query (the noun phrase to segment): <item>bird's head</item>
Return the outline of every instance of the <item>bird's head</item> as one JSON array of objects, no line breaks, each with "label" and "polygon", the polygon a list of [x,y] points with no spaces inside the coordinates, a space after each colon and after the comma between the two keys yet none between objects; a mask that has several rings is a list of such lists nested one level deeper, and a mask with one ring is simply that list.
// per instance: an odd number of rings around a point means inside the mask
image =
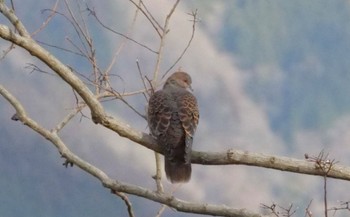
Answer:
[{"label": "bird's head", "polygon": [[188,89],[192,90],[191,83],[192,85],[192,80],[189,74],[185,73],[187,72],[178,71],[178,72],[173,73],[166,81],[164,85],[164,88],[172,86],[173,87],[178,87],[186,89]]}]

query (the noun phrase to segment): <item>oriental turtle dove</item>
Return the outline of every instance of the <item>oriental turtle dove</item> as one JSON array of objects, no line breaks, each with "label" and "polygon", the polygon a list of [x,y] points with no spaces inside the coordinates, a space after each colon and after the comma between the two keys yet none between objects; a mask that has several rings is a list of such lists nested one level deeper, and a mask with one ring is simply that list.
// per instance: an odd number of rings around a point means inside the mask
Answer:
[{"label": "oriental turtle dove", "polygon": [[191,155],[193,138],[199,119],[199,114],[197,101],[193,94],[187,89],[191,89],[191,78],[187,73],[178,71],[172,74],[166,81],[162,89],[154,93],[150,98],[148,108],[148,122],[152,136],[157,140],[158,145],[162,147],[165,161],[165,172],[168,179],[173,183],[184,182],[188,182],[191,176]]}]

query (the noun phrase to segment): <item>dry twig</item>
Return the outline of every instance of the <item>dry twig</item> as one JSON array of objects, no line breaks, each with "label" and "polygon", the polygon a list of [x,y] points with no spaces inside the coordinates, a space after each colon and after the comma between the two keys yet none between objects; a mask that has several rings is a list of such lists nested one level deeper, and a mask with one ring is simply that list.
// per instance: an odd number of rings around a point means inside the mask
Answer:
[{"label": "dry twig", "polygon": [[324,204],[324,211],[325,217],[328,217],[328,208],[327,189],[327,179],[328,175],[336,163],[338,163],[334,160],[336,159],[330,160],[328,158],[329,155],[324,153],[324,151],[322,150],[317,157],[310,156],[307,154],[305,154],[305,157],[308,161],[316,163],[315,164],[316,169],[320,169],[323,173],[323,181],[324,185],[323,190],[324,199],[323,197]]},{"label": "dry twig", "polygon": [[131,202],[130,201],[127,196],[123,193],[116,191],[112,190],[112,194],[113,193],[119,197],[124,201],[126,206],[127,206],[127,210],[129,215],[129,217],[133,217],[135,216],[133,211]]},{"label": "dry twig", "polygon": [[198,16],[198,11],[197,9],[190,14],[193,18],[192,31],[191,36],[186,46],[180,55],[173,64],[169,68],[164,74],[162,77],[163,79],[167,74],[167,73],[171,71],[178,62],[182,59],[184,55],[187,51],[191,44],[194,37],[196,27],[196,23],[198,22],[197,14]]},{"label": "dry twig", "polygon": [[[51,10],[50,10],[51,12],[47,18],[39,28],[31,34],[31,38],[32,37],[34,36],[45,28],[54,16],[55,14],[55,12],[58,6],[59,0],[56,0],[56,2]],[[43,10],[42,13],[43,13],[48,10]]]}]

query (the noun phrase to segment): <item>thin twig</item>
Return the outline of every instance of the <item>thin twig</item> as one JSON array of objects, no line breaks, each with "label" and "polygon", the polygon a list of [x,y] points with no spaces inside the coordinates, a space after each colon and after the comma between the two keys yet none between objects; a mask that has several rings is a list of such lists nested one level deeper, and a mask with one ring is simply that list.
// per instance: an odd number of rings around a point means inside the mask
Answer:
[{"label": "thin twig", "polygon": [[180,0],[177,0],[171,9],[169,13],[166,17],[163,29],[164,29],[162,34],[161,36],[160,43],[158,51],[158,59],[157,57],[155,68],[152,82],[155,87],[157,86],[156,84],[158,81],[158,76],[160,68],[160,64],[163,57],[163,50],[166,36],[169,31],[168,27],[170,19],[174,12]]},{"label": "thin twig", "polygon": [[84,57],[90,62],[90,57],[89,59],[88,51],[85,44],[83,40],[84,36],[81,35],[84,34],[80,32],[78,24],[75,20],[71,20],[68,16],[60,12],[51,10],[49,9],[45,9],[51,11],[52,11],[52,12],[61,16],[64,18],[71,24],[79,39],[79,42],[82,43],[82,44],[84,51],[77,45],[71,40],[67,37],[66,38],[71,45],[79,51],[79,53],[77,53],[71,50],[62,48],[57,46],[48,44],[48,43],[43,42],[39,42],[37,43],[43,44],[47,46],[53,47],[58,49],[72,53]]},{"label": "thin twig", "polygon": [[81,50],[81,48],[77,45],[68,37],[66,37],[66,40],[78,51],[81,55],[82,56],[86,58],[88,61],[89,59],[89,57],[85,51]]},{"label": "thin twig", "polygon": [[[51,12],[47,18],[39,28],[31,34],[31,38],[32,37],[34,36],[45,28],[54,16],[55,14],[55,12],[58,6],[59,0],[57,0],[55,4],[51,10]],[[42,12],[43,13],[45,10],[42,11]]]},{"label": "thin twig", "polygon": [[7,49],[3,50],[3,52],[1,56],[0,55],[0,60],[4,59],[10,51],[14,49],[15,47],[15,46],[12,42],[9,47]]},{"label": "thin twig", "polygon": [[[149,90],[142,89],[140,90],[138,90],[129,92],[119,93],[120,96],[125,97],[141,94],[142,94],[148,91]],[[99,94],[95,96],[99,99],[110,97],[116,97],[116,95],[112,92],[115,90],[111,89],[113,90],[107,90],[109,91],[105,90],[106,91],[99,93],[101,94]]]},{"label": "thin twig", "polygon": [[56,73],[55,75],[53,72],[46,71],[40,68],[36,65],[31,63],[27,63],[27,65],[23,68],[28,69],[32,70],[28,73],[39,72],[43,74],[49,75],[55,77],[59,78],[58,77]]},{"label": "thin twig", "polygon": [[85,115],[82,111],[82,109],[86,106],[88,105],[84,102],[81,102],[80,104],[79,96],[74,89],[72,91],[75,99],[75,103],[78,109],[79,107],[83,108],[78,111],[81,115],[80,119],[79,121],[81,122],[83,118],[91,119]]},{"label": "thin twig", "polygon": [[44,45],[48,47],[51,47],[59,50],[63,50],[62,51],[74,54],[78,56],[85,57],[86,59],[86,55],[81,53],[79,50],[79,53],[72,50],[61,47],[54,45],[44,42],[36,40],[37,43]]},{"label": "thin twig", "polygon": [[279,213],[276,209],[276,205],[274,202],[273,204],[269,206],[270,205],[261,204],[261,206],[262,208],[270,211],[271,213],[272,214],[277,217],[279,216]]},{"label": "thin twig", "polygon": [[89,29],[85,21],[85,19],[82,15],[81,11],[84,11],[81,9],[80,2],[81,1],[76,1],[76,4],[79,12],[78,15],[80,16],[80,20],[79,24],[77,21],[78,26],[81,27],[81,32],[84,33],[85,39],[89,46],[90,47],[94,47],[93,45],[93,41],[91,36],[90,33]]},{"label": "thin twig", "polygon": [[153,53],[157,54],[157,51],[156,51],[145,45],[126,35],[116,31],[106,25],[96,16],[96,12],[91,10],[92,9],[88,8],[86,9],[89,10],[91,15],[95,17],[96,21],[104,28],[108,30],[113,33],[123,37],[148,50],[152,52]]},{"label": "thin twig", "polygon": [[[168,206],[164,204],[163,203],[161,207],[158,211],[156,217],[160,217],[165,210]],[[172,196],[174,192],[179,188],[181,184],[177,184],[179,185],[175,185],[174,188],[171,189],[170,193]]]},{"label": "thin twig", "polygon": [[71,119],[85,107],[86,107],[86,105],[82,105],[76,108],[72,111],[58,124],[57,124],[55,128],[51,130],[54,133],[58,133]]},{"label": "thin twig", "polygon": [[114,95],[116,98],[120,100],[125,104],[131,109],[138,115],[144,119],[147,120],[147,117],[144,115],[143,115],[139,112],[132,106],[123,98],[123,95],[116,91],[112,89],[110,90],[106,90],[111,92],[110,93]]},{"label": "thin twig", "polygon": [[[82,13],[80,12],[79,13],[80,18],[80,22],[72,15],[70,9],[69,11],[71,15],[71,16],[80,30],[84,36],[85,41],[87,44],[88,50],[89,52],[87,53],[88,59],[92,66],[93,76],[94,74],[94,80],[95,94],[97,94],[100,92],[100,88],[103,84],[103,80],[104,79],[100,80],[100,75],[102,75],[102,74],[97,65],[96,54],[94,45],[93,40],[90,34],[89,30],[85,21],[85,18],[82,17]],[[76,2],[76,4],[79,12],[80,11],[82,11],[79,1]]]},{"label": "thin twig", "polygon": [[197,14],[198,10],[197,9],[190,14],[192,17],[193,15],[193,20],[192,31],[191,36],[184,50],[183,51],[173,64],[165,73],[162,77],[163,79],[167,74],[168,72],[172,70],[175,66],[182,58],[187,51],[191,44],[195,34],[196,24],[198,22],[197,18]]},{"label": "thin twig", "polygon": [[[75,16],[67,1],[67,0],[64,1],[64,2],[72,20],[71,24],[72,23],[75,30],[78,34],[80,40],[79,40],[82,45],[85,52],[84,52],[77,46],[75,46],[80,52],[84,54],[84,55],[92,65],[94,77],[94,81],[93,84],[95,88],[95,93],[99,94],[100,90],[100,84],[99,86],[100,81],[99,79],[102,74],[100,69],[98,68],[97,63],[95,50],[94,45],[84,18],[82,16],[79,12],[82,25]],[[79,2],[77,2],[77,6],[80,12],[81,10],[82,12]],[[81,34],[84,37],[80,37]],[[74,45],[72,41],[70,42]],[[102,79],[102,83],[103,81],[105,79]]]},{"label": "thin twig", "polygon": [[145,77],[145,78],[149,84],[151,88],[150,87],[151,93],[150,95],[153,95],[155,91],[155,87],[153,85],[151,80],[146,76]]},{"label": "thin twig", "polygon": [[323,197],[324,201],[324,209],[325,217],[328,217],[328,207],[327,192],[327,178],[326,174],[323,178],[324,182],[323,191],[324,189],[324,199]]},{"label": "thin twig", "polygon": [[329,160],[328,158],[329,154],[325,154],[323,149],[318,155],[317,157],[310,156],[307,154],[305,154],[305,158],[310,161],[313,162],[315,162],[316,169],[320,169],[323,173],[323,184],[324,184],[323,188],[323,192],[324,210],[325,217],[328,217],[328,208],[327,189],[327,178],[333,167],[337,162],[333,159],[334,160]]},{"label": "thin twig", "polygon": [[[85,53],[88,53],[88,50],[84,42],[84,41],[88,43],[90,42],[89,37],[86,32],[82,28],[79,24],[79,23],[75,17],[75,16],[68,3],[67,0],[64,0],[65,5],[72,20],[71,19],[71,24],[72,22],[74,28],[78,35],[80,41],[85,51]],[[82,39],[84,38],[85,40]],[[81,37],[82,36],[84,37]]]},{"label": "thin twig", "polygon": [[340,201],[340,207],[333,207],[328,210],[330,211],[334,211],[333,217],[334,215],[335,217],[336,212],[340,210],[343,210],[350,211],[350,201],[344,201],[346,202]]},{"label": "thin twig", "polygon": [[148,97],[147,99],[146,93],[149,97],[149,92],[147,90],[149,89],[146,84],[145,79],[142,73],[138,59],[137,58],[136,63],[140,77],[144,87],[146,91],[145,90],[146,95],[145,93],[144,96],[147,102],[148,102]]},{"label": "thin twig", "polygon": [[132,208],[132,205],[128,198],[124,193],[116,191],[112,191],[112,193],[113,193],[119,197],[124,201],[128,211],[129,217],[133,217],[135,216]]},{"label": "thin twig", "polygon": [[310,209],[313,199],[312,201],[311,199],[308,205],[305,210],[305,217],[312,217],[312,211]]},{"label": "thin twig", "polygon": [[274,203],[273,204],[269,206],[264,204],[261,204],[261,206],[262,208],[270,211],[274,216],[278,217],[280,216],[289,217],[293,216],[296,212],[295,208],[294,210],[293,208],[293,204],[291,204],[286,208],[282,206],[278,205]]},{"label": "thin twig", "polygon": [[[145,10],[145,11],[149,17],[157,27],[159,29],[163,31],[164,31],[164,30],[157,20],[155,18],[151,12],[149,11],[147,7],[142,0],[140,1]],[[158,35],[160,36],[159,33]]]},{"label": "thin twig", "polygon": [[[120,53],[123,49],[128,39],[126,38],[124,38],[117,50],[114,54],[112,59],[109,65],[105,71],[106,78],[108,81],[108,76],[118,57]],[[130,26],[127,32],[126,36],[130,36],[135,26],[138,15],[139,9],[137,8],[134,13],[134,15]],[[139,2],[139,4],[141,4],[141,0]],[[96,14],[95,15],[96,17]]]},{"label": "thin twig", "polygon": [[161,207],[158,211],[156,217],[161,217],[162,214],[165,210],[167,206],[163,204],[162,206],[161,204]]},{"label": "thin twig", "polygon": [[[159,36],[160,37],[162,37],[162,35],[159,30],[159,29],[156,25],[156,23],[159,27],[160,26],[156,20],[154,19],[152,15],[149,15],[152,13],[148,13],[147,7],[146,10],[143,10],[143,8],[137,4],[132,0],[129,0],[132,4],[140,10],[149,21]],[[141,5],[145,6],[144,4]]]}]

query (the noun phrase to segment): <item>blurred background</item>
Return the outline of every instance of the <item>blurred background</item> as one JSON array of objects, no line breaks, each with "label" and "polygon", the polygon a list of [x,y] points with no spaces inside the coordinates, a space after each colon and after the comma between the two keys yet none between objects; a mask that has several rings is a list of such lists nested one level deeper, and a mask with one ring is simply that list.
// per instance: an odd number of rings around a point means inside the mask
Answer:
[{"label": "blurred background", "polygon": [[[350,2],[337,0],[256,1],[252,0],[188,0],[180,2],[169,24],[170,30],[165,42],[163,60],[160,68],[162,76],[180,55],[191,37],[193,16],[188,15],[197,9],[199,20],[196,24],[195,35],[190,47],[173,71],[180,67],[192,76],[194,92],[199,102],[201,116],[194,143],[194,149],[202,151],[221,151],[236,149],[302,159],[305,153],[315,157],[322,151],[343,165],[350,165],[350,97],[350,63],[348,59],[350,51]],[[123,202],[107,190],[93,177],[75,167],[65,169],[63,160],[53,145],[22,124],[10,120],[15,110],[0,96],[0,216],[87,216],[127,216],[127,210]],[[192,180],[177,190],[175,196],[192,202],[220,204],[262,212],[261,204],[270,205],[274,203],[286,208],[292,204],[297,216],[304,216],[305,209],[312,200],[310,210],[317,216],[323,216],[323,178],[240,165],[222,166],[193,165]],[[134,23],[135,7],[129,0],[92,1],[67,1],[69,6],[80,23],[83,18],[94,43],[98,66],[102,71],[107,69],[118,48],[123,47],[112,69],[111,84],[114,89],[124,93],[142,89],[143,85],[136,64],[137,60],[144,75],[151,78],[155,67],[157,57],[154,53],[103,28],[87,8],[93,10],[100,21],[110,28],[124,34],[130,33],[130,37],[156,51],[159,46],[159,37],[146,18],[139,12]],[[154,153],[94,123],[78,114],[60,133],[63,140],[72,151],[85,160],[99,167],[113,178],[153,189],[157,188],[151,176],[155,173]],[[75,98],[71,88],[27,52],[16,46],[1,62],[0,82],[21,101],[32,118],[49,129],[53,128],[75,107]],[[92,79],[92,66],[84,57],[57,48],[63,48],[78,52],[77,47],[84,49],[79,36],[69,21],[70,17],[64,1],[59,1],[57,11],[63,14],[54,16],[48,25],[33,37],[47,49],[78,73]],[[16,13],[30,32],[36,31],[48,17],[55,1],[14,1]],[[108,113],[126,122],[140,131],[148,132],[146,121],[121,102],[116,100],[103,103]],[[328,179],[328,207],[339,207],[342,201],[350,201],[350,182]],[[162,26],[174,2],[166,0],[144,0],[145,5]],[[162,205],[140,198],[130,196],[136,216],[155,216]],[[147,102],[142,94],[124,98],[141,113],[145,114]],[[201,216],[167,209],[162,216]],[[0,50],[5,50],[11,45],[1,39]],[[336,211],[335,216],[348,216],[350,211]],[[166,180],[162,180],[166,190],[170,191],[172,187]],[[32,70],[31,64],[35,65],[48,74]],[[0,23],[10,25],[1,15]],[[89,110],[83,110],[85,116],[90,117]]]}]

